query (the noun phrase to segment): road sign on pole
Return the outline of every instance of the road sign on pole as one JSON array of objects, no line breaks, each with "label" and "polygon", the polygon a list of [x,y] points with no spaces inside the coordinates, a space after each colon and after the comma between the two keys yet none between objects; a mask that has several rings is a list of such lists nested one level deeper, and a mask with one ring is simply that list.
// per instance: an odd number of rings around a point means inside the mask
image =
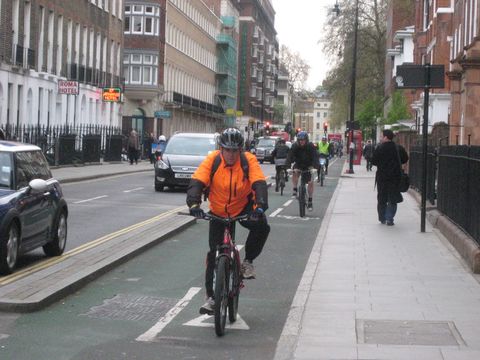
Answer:
[{"label": "road sign on pole", "polygon": [[432,65],[428,63],[424,65],[403,65],[397,66],[395,83],[397,89],[424,88],[424,115],[422,131],[423,133],[423,154],[421,201],[421,232],[425,232],[426,214],[426,198],[427,176],[427,164],[428,156],[427,152],[428,138],[429,95],[429,88],[444,88],[445,69],[443,65]]}]

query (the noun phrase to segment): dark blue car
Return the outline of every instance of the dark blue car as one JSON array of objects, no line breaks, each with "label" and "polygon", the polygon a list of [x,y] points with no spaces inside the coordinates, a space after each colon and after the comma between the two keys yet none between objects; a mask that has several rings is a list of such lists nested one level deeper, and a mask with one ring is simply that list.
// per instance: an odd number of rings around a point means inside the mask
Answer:
[{"label": "dark blue car", "polygon": [[68,209],[59,182],[53,178],[47,162],[40,148],[36,146],[8,141],[0,141],[0,274],[9,274],[13,272],[19,256],[41,246],[47,256],[57,256],[62,254],[66,246]]}]

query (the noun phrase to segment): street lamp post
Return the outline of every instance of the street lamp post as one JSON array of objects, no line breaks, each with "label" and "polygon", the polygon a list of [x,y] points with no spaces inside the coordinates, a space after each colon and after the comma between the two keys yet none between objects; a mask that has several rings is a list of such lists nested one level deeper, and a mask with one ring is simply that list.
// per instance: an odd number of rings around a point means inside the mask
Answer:
[{"label": "street lamp post", "polygon": [[355,107],[356,85],[356,76],[357,54],[357,46],[358,24],[358,0],[356,0],[355,5],[355,16],[354,31],[353,54],[351,81],[350,104],[350,117],[349,121],[350,129],[350,134],[349,138],[348,149],[350,153],[349,164],[349,168],[348,173],[353,174],[354,172],[353,167],[354,151],[354,134],[355,112]]}]

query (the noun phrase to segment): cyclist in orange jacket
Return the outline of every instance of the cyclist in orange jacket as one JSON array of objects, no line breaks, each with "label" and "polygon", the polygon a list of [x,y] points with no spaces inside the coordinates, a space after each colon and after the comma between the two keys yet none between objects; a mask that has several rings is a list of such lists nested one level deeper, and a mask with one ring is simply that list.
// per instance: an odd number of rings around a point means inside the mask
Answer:
[{"label": "cyclist in orange jacket", "polygon": [[[264,214],[268,207],[268,191],[265,177],[255,156],[248,152],[242,152],[244,141],[243,136],[239,130],[234,128],[225,129],[219,139],[220,149],[211,153],[200,165],[193,175],[187,191],[187,204],[190,209],[190,214],[198,218],[203,218],[204,212],[200,207],[202,194],[207,187],[209,191],[210,210],[214,215],[222,217],[234,217],[244,214],[250,214],[249,220],[241,221],[240,224],[250,230],[245,245],[245,257],[241,267],[242,274],[245,279],[255,278],[255,272],[252,262],[261,252],[270,231],[270,227]],[[205,279],[207,301],[200,309],[200,314],[213,314],[214,309],[213,288],[213,278],[217,245],[223,242],[224,224],[218,221],[211,220],[209,230],[209,250],[206,261],[207,265]],[[215,161],[219,156],[221,161],[217,169],[214,169]]]}]

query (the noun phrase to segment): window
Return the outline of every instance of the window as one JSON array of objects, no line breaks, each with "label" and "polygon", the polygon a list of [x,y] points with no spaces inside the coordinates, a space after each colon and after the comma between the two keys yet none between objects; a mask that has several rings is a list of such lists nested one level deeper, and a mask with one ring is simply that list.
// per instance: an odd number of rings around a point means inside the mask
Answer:
[{"label": "window", "polygon": [[145,34],[152,34],[154,33],[153,24],[153,18],[151,17],[146,17],[145,20]]},{"label": "window", "polygon": [[323,116],[325,119],[328,115],[328,113],[326,112],[324,112]]},{"label": "window", "polygon": [[132,54],[132,57],[131,62],[136,64],[140,64],[141,62],[141,55],[139,54]]},{"label": "window", "polygon": [[38,178],[45,180],[49,180],[52,176],[47,163],[41,151],[26,151],[24,152],[19,152],[15,154],[17,167],[16,174],[16,188],[19,189],[28,185],[31,180]]},{"label": "window", "polygon": [[143,68],[143,83],[146,84],[151,84],[152,82],[152,68],[148,66],[147,66]]},{"label": "window", "polygon": [[143,27],[142,17],[140,16],[137,16],[133,17],[133,22],[132,20],[133,26],[132,33],[142,33]]},{"label": "window", "polygon": [[130,31],[130,16],[125,16],[124,23],[124,31],[125,33],[129,33]]},{"label": "window", "polygon": [[153,56],[151,55],[144,55],[144,64],[152,64],[153,62]]},{"label": "window", "polygon": [[131,7],[132,6],[128,5],[126,6],[125,7],[125,13],[127,14],[131,13]]},{"label": "window", "polygon": [[132,85],[134,83],[138,84],[141,83],[141,79],[140,75],[141,71],[141,67],[139,66],[132,66],[131,69],[131,81]]},{"label": "window", "polygon": [[141,5],[133,5],[133,13],[142,13],[143,11],[143,6]]},{"label": "window", "polygon": [[123,59],[123,63],[126,64],[130,63],[129,62],[129,55],[124,55]]},{"label": "window", "polygon": [[146,6],[145,9],[145,13],[148,14],[154,14],[154,8],[151,6]]},{"label": "window", "polygon": [[316,123],[316,129],[319,130],[320,128],[320,123]]},{"label": "window", "polygon": [[321,116],[319,111],[318,113],[317,111],[317,117],[320,117]]},{"label": "window", "polygon": [[128,84],[129,84],[130,81],[129,76],[129,66],[124,66],[124,71],[123,76],[125,80],[125,83]]}]

